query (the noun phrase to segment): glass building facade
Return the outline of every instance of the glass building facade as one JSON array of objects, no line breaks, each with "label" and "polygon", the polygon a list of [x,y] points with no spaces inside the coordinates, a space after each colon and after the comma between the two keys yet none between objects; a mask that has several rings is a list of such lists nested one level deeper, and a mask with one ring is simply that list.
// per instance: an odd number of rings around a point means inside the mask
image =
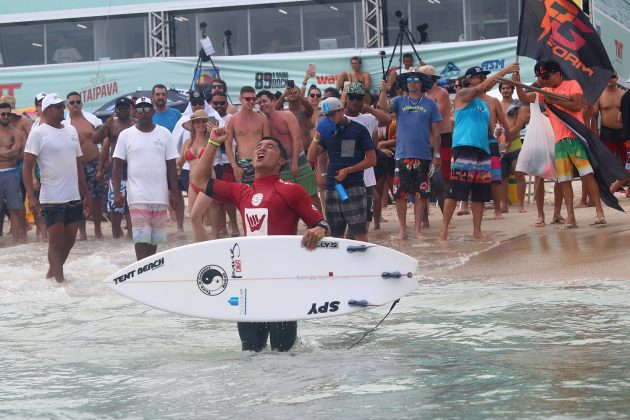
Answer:
[{"label": "glass building facade", "polygon": [[[204,22],[217,55],[239,55],[316,50],[326,48],[361,48],[363,44],[362,2],[358,0],[322,0],[227,8],[184,10],[169,12],[171,31],[171,56],[195,56],[199,48],[200,24]],[[0,25],[0,65],[4,67],[147,57],[149,39],[147,14],[4,24]],[[383,0],[383,17],[385,46],[393,46],[399,32],[400,19],[395,15],[395,11],[402,11],[414,39],[435,43],[497,38],[517,35],[520,4],[519,0]]]}]

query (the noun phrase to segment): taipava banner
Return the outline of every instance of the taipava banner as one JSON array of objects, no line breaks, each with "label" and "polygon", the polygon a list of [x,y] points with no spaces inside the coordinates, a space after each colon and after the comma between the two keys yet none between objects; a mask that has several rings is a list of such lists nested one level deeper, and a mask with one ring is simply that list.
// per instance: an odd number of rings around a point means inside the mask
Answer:
[{"label": "taipava banner", "polygon": [[[40,92],[56,92],[63,96],[72,91],[80,92],[84,103],[84,109],[94,111],[104,104],[120,96],[133,94],[136,90],[147,89],[158,83],[177,89],[189,89],[192,85],[196,57],[180,57],[176,58],[150,58],[67,64],[59,64],[0,69],[0,93],[16,97],[18,109],[33,107],[35,95]],[[382,75],[382,64],[378,49],[342,49],[309,52],[222,57],[213,57],[213,61],[220,71],[221,78],[227,82],[229,95],[232,102],[237,103],[241,87],[248,85],[258,90],[264,89],[284,91],[287,80],[294,80],[298,86],[302,83],[309,63],[316,63],[317,77],[308,80],[322,89],[335,85],[337,73],[342,70],[350,71],[350,59],[353,55],[362,57],[364,70],[372,74],[372,91],[377,92]],[[499,39],[424,45],[416,47],[423,61],[433,66],[446,79],[453,79],[464,74],[468,67],[479,66],[494,73],[515,61],[516,37]],[[534,81],[533,60],[521,57],[521,74],[524,81]],[[399,66],[399,52],[394,55],[392,66]],[[392,50],[385,49],[387,55],[384,63],[386,67],[391,56]],[[207,72],[206,83],[212,78],[213,72]],[[413,52],[411,46],[406,46],[402,52]],[[209,62],[203,64],[205,69],[211,67]]]}]

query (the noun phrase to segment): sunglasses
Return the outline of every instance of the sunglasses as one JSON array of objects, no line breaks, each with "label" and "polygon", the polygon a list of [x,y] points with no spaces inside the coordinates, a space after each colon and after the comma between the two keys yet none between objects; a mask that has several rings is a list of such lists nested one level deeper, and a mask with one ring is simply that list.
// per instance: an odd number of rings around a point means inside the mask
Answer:
[{"label": "sunglasses", "polygon": [[551,76],[551,74],[549,73],[543,73],[545,74],[541,74],[540,76],[542,80],[549,80]]},{"label": "sunglasses", "polygon": [[486,75],[482,74],[478,74],[480,75],[476,75],[470,78],[477,78],[481,80],[486,80]]},{"label": "sunglasses", "polygon": [[213,101],[212,104],[218,106],[222,106],[226,104],[226,101]]},{"label": "sunglasses", "polygon": [[223,86],[221,85],[211,85],[211,88],[214,89],[223,89]]},{"label": "sunglasses", "polygon": [[418,83],[420,82],[420,78],[415,77],[411,77],[406,79],[408,83]]},{"label": "sunglasses", "polygon": [[364,97],[364,95],[358,94],[352,94],[352,93],[347,95],[348,99],[354,101],[362,101]]},{"label": "sunglasses", "polygon": [[59,104],[50,105],[49,108],[61,109],[65,109],[65,105],[62,103],[57,103]]},{"label": "sunglasses", "polygon": [[321,98],[322,95],[317,93],[311,93],[309,96],[312,98]]},{"label": "sunglasses", "polygon": [[5,117],[9,117],[11,114],[11,112],[0,112],[0,117],[5,118]]},{"label": "sunglasses", "polygon": [[256,98],[254,97],[242,97],[243,100],[247,102],[256,102]]},{"label": "sunglasses", "polygon": [[75,101],[68,101],[68,104],[73,105],[79,105],[83,102],[81,100],[77,100]]},{"label": "sunglasses", "polygon": [[153,109],[153,107],[147,106],[139,106],[141,107],[136,107],[136,111],[138,114],[147,113],[147,114],[151,112]]}]

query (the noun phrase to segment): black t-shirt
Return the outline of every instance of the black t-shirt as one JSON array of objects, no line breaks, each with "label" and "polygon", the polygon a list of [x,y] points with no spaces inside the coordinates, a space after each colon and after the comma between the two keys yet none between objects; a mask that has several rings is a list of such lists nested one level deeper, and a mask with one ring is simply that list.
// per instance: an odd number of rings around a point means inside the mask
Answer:
[{"label": "black t-shirt", "polygon": [[[322,129],[326,122],[318,124],[318,130],[321,136],[320,145],[327,151],[329,161],[327,171],[327,182],[326,189],[333,190],[337,181],[334,178],[339,170],[355,165],[364,160],[366,152],[375,148],[371,135],[367,129],[362,125],[356,122],[347,120],[347,121],[337,126],[335,132]],[[349,174],[342,182],[343,186],[347,188],[364,185],[363,180],[363,170]]]}]

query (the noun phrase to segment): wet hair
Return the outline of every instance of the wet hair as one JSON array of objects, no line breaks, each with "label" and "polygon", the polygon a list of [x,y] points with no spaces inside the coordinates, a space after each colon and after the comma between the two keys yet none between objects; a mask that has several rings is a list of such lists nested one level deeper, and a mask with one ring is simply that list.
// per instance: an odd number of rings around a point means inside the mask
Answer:
[{"label": "wet hair", "polygon": [[325,95],[327,93],[329,93],[331,97],[334,97],[340,99],[340,93],[338,89],[331,87],[329,87],[324,90]]},{"label": "wet hair", "polygon": [[78,92],[74,91],[73,91],[69,93],[68,93],[66,97],[68,99],[72,96],[81,96]]},{"label": "wet hair", "polygon": [[223,87],[222,91],[227,91],[227,86],[225,81],[219,78],[217,78],[212,81],[211,85],[215,83],[216,82],[220,83]]},{"label": "wet hair", "polygon": [[154,93],[155,95],[155,90],[157,89],[161,89],[168,90],[165,85],[161,84],[157,84],[153,86],[151,92],[153,97]]},{"label": "wet hair", "polygon": [[277,139],[273,137],[269,136],[264,136],[260,141],[266,140],[270,140],[276,142],[280,151],[281,157],[285,159],[285,161],[288,161],[288,153],[286,149],[282,143]]},{"label": "wet hair", "polygon": [[509,86],[511,89],[513,93],[515,89],[516,88],[512,85],[507,85],[500,82],[498,85],[498,89],[501,90],[503,86]]},{"label": "wet hair", "polygon": [[256,92],[254,88],[250,86],[243,86],[240,91],[240,93],[241,97],[244,93],[253,93],[255,94]]},{"label": "wet hair", "polygon": [[261,96],[265,96],[269,98],[269,100],[273,102],[276,98],[275,98],[273,93],[268,90],[260,90],[256,95],[256,97],[257,99],[261,97]]},{"label": "wet hair", "polygon": [[362,59],[358,56],[354,56],[350,58],[351,63],[353,60],[357,60],[359,64],[362,64]]}]

